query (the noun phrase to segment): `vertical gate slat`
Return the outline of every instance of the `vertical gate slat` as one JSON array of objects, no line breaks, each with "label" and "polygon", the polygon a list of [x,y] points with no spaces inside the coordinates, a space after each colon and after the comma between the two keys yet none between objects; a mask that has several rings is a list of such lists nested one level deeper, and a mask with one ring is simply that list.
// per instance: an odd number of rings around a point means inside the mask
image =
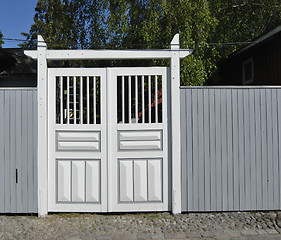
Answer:
[{"label": "vertical gate slat", "polygon": [[152,114],[151,109],[151,77],[149,74],[148,79],[148,89],[149,103],[148,101],[149,107],[148,115],[149,119],[148,122],[151,123],[151,112]]},{"label": "vertical gate slat", "polygon": [[155,123],[158,123],[158,77],[156,74],[155,79]]},{"label": "vertical gate slat", "polygon": [[86,80],[87,86],[86,85],[87,89],[87,124],[90,124],[90,113],[89,115],[90,106],[89,108],[90,102],[90,100],[89,91],[90,93],[89,88],[89,77],[88,75]]},{"label": "vertical gate slat", "polygon": [[125,83],[124,76],[122,76],[122,123],[125,124]]},{"label": "vertical gate slat", "polygon": [[3,134],[0,134],[0,179],[0,212],[2,213],[6,211],[4,211],[5,197],[5,172],[5,127],[4,123],[5,115],[7,114],[5,111],[5,93],[4,91],[0,91],[0,112],[6,114],[0,114],[0,132]]},{"label": "vertical gate slat", "polygon": [[145,95],[144,86],[144,77],[142,74],[142,123],[145,123],[145,107],[144,100],[145,96],[143,95]]},{"label": "vertical gate slat", "polygon": [[137,125],[138,122],[138,77],[136,74],[135,79],[135,119]]},{"label": "vertical gate slat", "polygon": [[74,107],[73,105],[74,110],[73,115],[74,120],[74,124],[78,123],[77,122],[77,116],[76,103],[77,105],[76,100],[77,102],[76,97],[76,81],[77,77],[75,75],[73,78],[73,103]]},{"label": "vertical gate slat", "polygon": [[93,124],[96,124],[97,120],[96,122],[96,108],[97,110],[96,102],[96,98],[97,94],[95,93],[97,93],[96,88],[96,76],[94,76],[93,79]]},{"label": "vertical gate slat", "polygon": [[64,122],[64,116],[63,101],[63,77],[61,76],[59,77],[60,81],[60,124],[63,124]]},{"label": "vertical gate slat", "polygon": [[131,80],[131,76],[128,76],[128,110],[129,124],[131,124],[131,115],[132,103],[131,105],[132,101],[132,96],[131,91],[132,93]]},{"label": "vertical gate slat", "polygon": [[70,110],[69,103],[70,105],[69,98],[69,94],[70,96],[69,92],[70,88],[69,90],[69,76],[67,76],[67,111],[66,116],[67,120],[67,124],[69,124],[69,108]]},{"label": "vertical gate slat", "polygon": [[79,77],[80,81],[80,124],[83,124],[83,117],[84,119],[83,112],[83,77],[81,76]]}]

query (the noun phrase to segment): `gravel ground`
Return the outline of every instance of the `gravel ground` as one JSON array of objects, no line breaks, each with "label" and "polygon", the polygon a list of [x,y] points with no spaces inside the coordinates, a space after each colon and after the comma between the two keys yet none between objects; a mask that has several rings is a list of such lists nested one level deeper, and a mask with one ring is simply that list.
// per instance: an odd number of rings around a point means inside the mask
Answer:
[{"label": "gravel ground", "polygon": [[281,239],[281,212],[232,212],[230,213],[190,213],[174,215],[167,213],[145,213],[123,214],[78,214],[74,213],[68,214],[51,214],[43,218],[39,218],[36,216],[14,216],[0,215],[0,239],[67,239],[76,240],[80,239],[84,240],[89,239],[105,240],[110,239],[208,239],[246,239]]}]

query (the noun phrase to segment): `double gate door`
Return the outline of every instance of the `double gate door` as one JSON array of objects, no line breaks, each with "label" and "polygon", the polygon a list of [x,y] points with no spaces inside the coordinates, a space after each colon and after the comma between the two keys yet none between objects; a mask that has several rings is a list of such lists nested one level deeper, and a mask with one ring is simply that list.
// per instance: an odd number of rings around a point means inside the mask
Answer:
[{"label": "double gate door", "polygon": [[115,68],[93,69],[48,69],[48,211],[73,212],[109,212],[132,211],[168,211],[167,114],[167,68],[154,67],[152,68]]}]

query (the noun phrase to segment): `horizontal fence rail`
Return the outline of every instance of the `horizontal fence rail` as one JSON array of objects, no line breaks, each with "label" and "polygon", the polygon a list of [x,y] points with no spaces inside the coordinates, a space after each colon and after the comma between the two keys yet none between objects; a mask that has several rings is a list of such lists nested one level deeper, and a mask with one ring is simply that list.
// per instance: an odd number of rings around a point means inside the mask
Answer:
[{"label": "horizontal fence rail", "polygon": [[281,88],[260,88],[197,88],[181,88],[181,136],[182,178],[182,211],[233,211],[256,210],[276,210],[281,209],[281,146]]},{"label": "horizontal fence rail", "polygon": [[37,213],[37,90],[34,88],[20,89],[0,89],[0,174],[0,213]]}]

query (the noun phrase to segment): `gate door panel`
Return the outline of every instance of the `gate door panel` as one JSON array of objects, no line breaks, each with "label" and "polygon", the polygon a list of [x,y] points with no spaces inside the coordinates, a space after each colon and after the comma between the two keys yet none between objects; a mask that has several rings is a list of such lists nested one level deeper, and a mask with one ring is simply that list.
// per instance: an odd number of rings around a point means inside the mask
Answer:
[{"label": "gate door panel", "polygon": [[108,69],[109,105],[108,113],[109,121],[108,129],[109,135],[109,157],[108,161],[109,169],[108,175],[109,179],[108,203],[109,211],[168,211],[168,195],[167,142],[167,93],[166,88],[167,68],[154,68],[130,68]]},{"label": "gate door panel", "polygon": [[49,69],[48,74],[48,128],[49,133],[48,144],[49,148],[48,171],[49,175],[48,198],[48,211],[79,212],[96,212],[107,211],[107,163],[106,140],[106,69]]}]

